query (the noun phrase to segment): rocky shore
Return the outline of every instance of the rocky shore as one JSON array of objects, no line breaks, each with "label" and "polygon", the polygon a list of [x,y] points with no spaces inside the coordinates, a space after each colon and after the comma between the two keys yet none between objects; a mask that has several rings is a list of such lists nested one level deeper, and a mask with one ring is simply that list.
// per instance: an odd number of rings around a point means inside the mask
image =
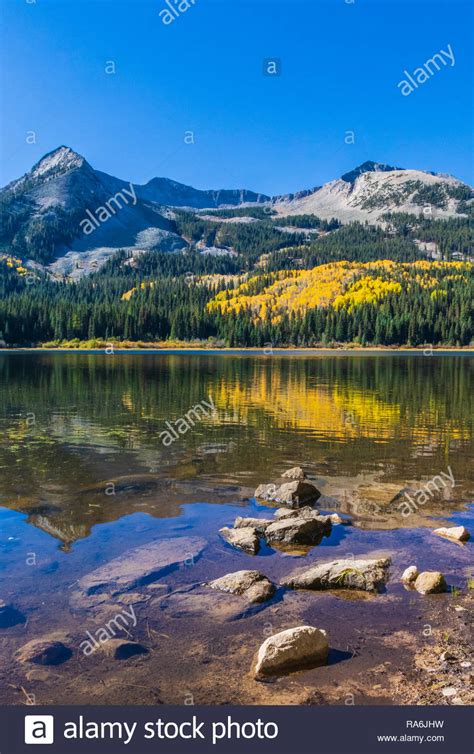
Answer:
[{"label": "rocky shore", "polygon": [[[468,704],[473,698],[472,660],[462,627],[472,601],[472,591],[462,592],[453,587],[441,571],[423,569],[423,557],[415,564],[407,564],[401,572],[394,569],[391,557],[372,553],[330,558],[331,545],[320,547],[322,542],[329,539],[336,526],[343,533],[350,520],[333,511],[322,513],[313,506],[322,498],[319,490],[300,467],[295,467],[273,482],[259,485],[254,495],[268,514],[236,517],[232,526],[221,527],[218,535],[227,554],[237,553],[251,566],[170,588],[167,582],[187,567],[197,568],[209,547],[205,538],[194,536],[171,537],[130,549],[98,566],[74,582],[69,594],[69,609],[77,621],[101,627],[93,635],[89,629],[91,652],[85,652],[78,630],[49,631],[18,644],[13,654],[14,666],[30,680],[46,679],[45,673],[83,663],[89,654],[104,663],[146,671],[163,641],[149,623],[155,614],[173,620],[213,621],[217,625],[230,626],[268,613],[264,637],[253,631],[246,632],[246,652],[252,656],[242,671],[242,682],[251,699],[251,682],[264,687],[270,679],[297,678],[303,670],[299,703],[316,703],[316,698],[304,683],[304,674],[319,668],[324,673],[341,651],[340,637],[327,627],[325,610],[320,610],[317,625],[301,620],[320,592],[341,597],[357,616],[357,605],[368,599],[376,615],[378,601],[384,598],[389,583],[418,596],[435,613],[446,608],[446,635],[434,628],[435,641],[416,652],[415,663],[421,677],[439,674],[439,688],[428,682],[425,689],[411,670],[393,672],[382,662],[378,667],[393,697],[407,702]],[[28,621],[16,604],[0,603],[0,629],[22,628]],[[471,534],[464,526],[433,529],[437,541],[464,546]],[[267,572],[265,553],[280,551],[285,568],[277,580]],[[230,657],[240,649],[223,638],[220,652]],[[400,615],[400,629],[393,634],[393,642],[403,642],[404,618]],[[342,685],[350,695],[354,680],[349,673]],[[353,656],[346,652],[345,662],[354,662]],[[329,694],[321,703],[334,703]],[[304,557],[302,568],[294,561]],[[269,701],[268,691],[261,692]],[[294,601],[301,594],[303,602]]]}]

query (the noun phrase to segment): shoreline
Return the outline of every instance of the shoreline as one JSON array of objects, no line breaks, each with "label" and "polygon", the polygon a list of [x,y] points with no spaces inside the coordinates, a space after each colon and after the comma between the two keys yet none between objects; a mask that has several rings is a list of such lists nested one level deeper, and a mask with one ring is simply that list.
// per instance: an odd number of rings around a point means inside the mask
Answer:
[{"label": "shoreline", "polygon": [[353,346],[327,347],[277,347],[272,349],[255,347],[229,347],[193,345],[191,344],[174,346],[169,344],[165,346],[154,344],[147,346],[141,343],[133,344],[121,347],[111,343],[106,346],[88,347],[60,347],[44,347],[43,346],[0,348],[0,354],[17,353],[86,353],[110,355],[121,353],[186,353],[195,352],[201,354],[207,353],[216,354],[239,354],[246,353],[265,356],[280,355],[342,354],[347,355],[353,353],[358,355],[367,354],[420,354],[426,356],[448,354],[474,354],[474,346],[460,347],[441,346],[437,347],[411,347],[407,346],[395,347],[374,346],[360,347]]}]

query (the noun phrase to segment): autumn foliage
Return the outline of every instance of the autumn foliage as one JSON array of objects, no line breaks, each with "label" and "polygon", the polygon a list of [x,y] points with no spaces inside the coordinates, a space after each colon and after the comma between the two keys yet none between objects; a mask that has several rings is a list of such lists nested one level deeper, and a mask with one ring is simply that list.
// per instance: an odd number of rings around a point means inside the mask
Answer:
[{"label": "autumn foliage", "polygon": [[410,263],[401,263],[388,260],[381,260],[376,262],[362,263],[344,261],[322,265],[309,270],[289,270],[253,277],[233,288],[220,291],[208,304],[208,312],[218,312],[223,315],[250,313],[253,320],[279,322],[284,314],[301,315],[311,310],[321,308],[344,309],[349,313],[366,304],[378,305],[391,294],[396,296],[415,287],[429,290],[432,297],[441,297],[446,294],[446,286],[449,281],[467,279],[472,276],[473,264],[468,262],[437,262],[421,261]]}]

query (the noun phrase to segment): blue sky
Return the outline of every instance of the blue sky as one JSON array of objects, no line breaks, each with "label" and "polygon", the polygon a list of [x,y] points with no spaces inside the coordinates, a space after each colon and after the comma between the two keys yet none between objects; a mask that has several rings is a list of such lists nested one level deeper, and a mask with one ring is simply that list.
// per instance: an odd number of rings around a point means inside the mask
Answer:
[{"label": "blue sky", "polygon": [[[354,0],[201,0],[167,26],[158,13],[166,7],[165,0],[127,1],[109,0],[4,0],[1,64],[4,115],[1,136],[2,185],[27,171],[43,154],[65,143],[84,155],[94,167],[140,184],[155,176],[166,176],[200,188],[243,187],[271,194],[295,191],[328,181],[368,159],[453,174],[466,181],[473,181],[472,147],[473,107],[472,6],[462,0]],[[445,66],[409,96],[403,97],[396,83],[449,44],[455,56],[455,66]],[[282,75],[275,77],[263,76],[263,59],[279,58]],[[37,144],[26,144],[27,132],[35,131]],[[347,130],[355,133],[355,144],[344,143]],[[186,131],[194,131],[194,144],[184,143]],[[107,61],[114,61],[116,74],[105,73]]]}]

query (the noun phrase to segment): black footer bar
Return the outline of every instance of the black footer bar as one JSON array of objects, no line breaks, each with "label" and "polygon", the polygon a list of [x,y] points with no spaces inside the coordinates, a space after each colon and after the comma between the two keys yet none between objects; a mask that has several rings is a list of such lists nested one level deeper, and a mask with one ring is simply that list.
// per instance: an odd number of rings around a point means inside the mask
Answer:
[{"label": "black footer bar", "polygon": [[473,708],[465,707],[310,706],[272,707],[190,706],[74,707],[62,706],[48,707],[16,706],[0,708],[0,754],[32,754],[32,745],[43,744],[42,754],[152,754],[223,754],[393,754],[427,754],[473,754]]}]

